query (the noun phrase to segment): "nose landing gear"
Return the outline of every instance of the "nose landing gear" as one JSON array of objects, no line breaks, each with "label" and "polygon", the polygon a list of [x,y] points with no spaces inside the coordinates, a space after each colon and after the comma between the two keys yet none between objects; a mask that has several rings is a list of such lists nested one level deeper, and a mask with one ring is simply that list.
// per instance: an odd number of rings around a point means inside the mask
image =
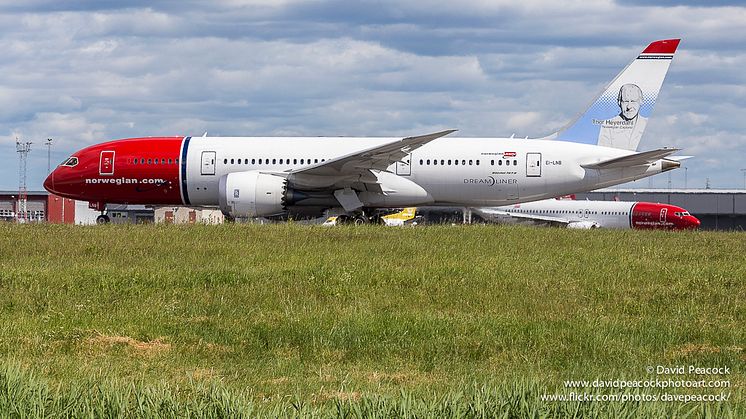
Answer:
[{"label": "nose landing gear", "polygon": [[106,206],[106,202],[89,202],[89,208],[102,212],[96,219],[96,224],[106,224],[110,222],[109,216],[105,214]]}]

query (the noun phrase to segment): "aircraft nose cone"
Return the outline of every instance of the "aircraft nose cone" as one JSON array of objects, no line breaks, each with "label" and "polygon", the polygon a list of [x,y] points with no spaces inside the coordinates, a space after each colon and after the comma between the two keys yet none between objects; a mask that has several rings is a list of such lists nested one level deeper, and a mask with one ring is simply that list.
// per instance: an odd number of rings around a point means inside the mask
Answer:
[{"label": "aircraft nose cone", "polygon": [[698,229],[699,228],[701,224],[700,220],[695,217],[690,217],[692,218],[691,222],[694,229]]},{"label": "aircraft nose cone", "polygon": [[54,186],[54,180],[55,170],[50,173],[46,179],[43,184],[44,188],[49,192],[54,194],[55,193]]}]

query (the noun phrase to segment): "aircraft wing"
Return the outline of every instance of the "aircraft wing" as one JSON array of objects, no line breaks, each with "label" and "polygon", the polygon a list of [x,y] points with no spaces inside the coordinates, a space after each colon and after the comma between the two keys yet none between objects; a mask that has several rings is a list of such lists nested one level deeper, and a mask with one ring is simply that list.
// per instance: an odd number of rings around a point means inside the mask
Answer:
[{"label": "aircraft wing", "polygon": [[598,162],[590,163],[581,165],[582,167],[590,169],[607,169],[629,167],[634,166],[645,165],[666,157],[680,150],[681,149],[669,148],[663,148],[649,151],[641,152],[625,156]]},{"label": "aircraft wing", "polygon": [[405,138],[389,143],[353,153],[300,169],[292,171],[292,176],[301,174],[329,176],[342,175],[361,170],[367,170],[372,169],[383,170],[392,164],[400,160],[410,152],[433,140],[455,132],[457,130],[448,130],[426,135]]},{"label": "aircraft wing", "polygon": [[475,212],[494,217],[507,217],[535,221],[548,222],[566,225],[571,223],[571,221],[565,218],[523,213],[516,213],[496,209],[480,208],[482,209],[474,208]]},{"label": "aircraft wing", "polygon": [[355,182],[366,183],[376,183],[376,178],[370,170],[384,170],[404,157],[412,151],[436,139],[452,133],[457,130],[447,130],[420,136],[408,137],[332,159],[306,167],[287,172],[288,181],[292,184],[304,187],[318,188],[337,187],[346,187]]}]

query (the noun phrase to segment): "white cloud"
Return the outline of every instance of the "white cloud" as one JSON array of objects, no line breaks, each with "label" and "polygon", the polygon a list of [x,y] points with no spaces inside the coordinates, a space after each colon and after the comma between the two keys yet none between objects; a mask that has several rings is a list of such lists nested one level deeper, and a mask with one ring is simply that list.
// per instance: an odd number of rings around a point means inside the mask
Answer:
[{"label": "white cloud", "polygon": [[[677,146],[698,157],[689,163],[689,180],[710,177],[714,186],[736,186],[742,181],[728,165],[740,166],[744,156],[746,120],[740,116],[746,104],[746,52],[740,40],[746,38],[746,7],[662,7],[619,4],[611,1],[528,2],[470,0],[454,3],[432,1],[351,3],[340,1],[221,1],[206,6],[200,2],[128,2],[127,6],[105,1],[91,11],[91,3],[38,0],[0,8],[0,47],[5,57],[0,63],[0,148],[0,189],[14,188],[16,160],[12,147],[16,136],[35,139],[55,137],[56,161],[77,148],[106,139],[146,135],[220,134],[236,135],[406,135],[443,128],[459,128],[459,136],[542,136],[560,127],[585,107],[594,95],[653,38],[684,37],[643,142],[644,147]],[[42,172],[33,178],[41,188]]]}]

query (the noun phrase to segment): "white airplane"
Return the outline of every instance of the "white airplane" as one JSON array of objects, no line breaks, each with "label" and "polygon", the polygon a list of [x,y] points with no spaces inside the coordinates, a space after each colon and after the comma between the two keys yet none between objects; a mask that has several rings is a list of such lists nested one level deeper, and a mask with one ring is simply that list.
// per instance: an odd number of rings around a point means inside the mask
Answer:
[{"label": "white airplane", "polygon": [[103,211],[98,222],[108,222],[104,207],[109,203],[219,207],[227,217],[316,217],[336,212],[355,215],[364,221],[374,208],[397,208],[413,206],[495,206],[538,200],[611,186],[650,176],[680,167],[677,157],[670,157],[677,149],[668,148],[635,152],[679,42],[673,39],[653,42],[611,81],[586,111],[558,132],[540,139],[488,138],[442,138],[455,130],[448,130],[426,135],[402,138],[276,137],[170,137],[122,139],[91,146],[75,153],[52,172],[43,184],[48,191],[61,196],[88,201],[91,207]]},{"label": "white airplane", "polygon": [[700,221],[683,208],[668,204],[641,202],[601,201],[558,199],[549,199],[540,201],[497,207],[473,208],[474,212],[486,220],[501,222],[512,221],[527,221],[536,223],[562,226],[579,229],[608,228],[623,229],[659,229],[676,230],[695,229],[700,226]]}]

